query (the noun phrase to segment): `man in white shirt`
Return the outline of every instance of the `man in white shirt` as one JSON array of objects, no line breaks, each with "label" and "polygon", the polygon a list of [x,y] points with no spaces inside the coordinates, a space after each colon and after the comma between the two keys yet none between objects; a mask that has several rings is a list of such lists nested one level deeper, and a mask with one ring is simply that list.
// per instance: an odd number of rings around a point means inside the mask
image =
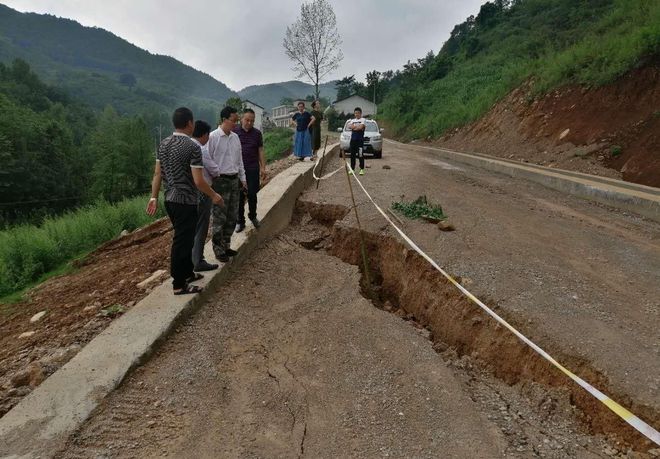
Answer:
[{"label": "man in white shirt", "polygon": [[354,111],[354,118],[348,122],[348,129],[352,131],[350,143],[351,163],[351,169],[350,174],[354,173],[356,162],[356,156],[359,156],[359,164],[360,168],[359,175],[364,175],[365,166],[363,150],[364,134],[366,127],[366,120],[362,116],[362,111],[360,107],[356,107]]},{"label": "man in white shirt", "polygon": [[[208,263],[204,257],[204,247],[208,232],[212,206],[212,200],[202,193],[199,193],[199,202],[197,207],[198,213],[198,217],[195,238],[192,253],[192,259],[195,271],[197,272],[214,270],[218,268],[217,264]],[[206,122],[198,119],[195,123],[192,139],[201,149],[203,163],[209,163],[209,158],[207,144],[211,130],[211,126]],[[211,186],[213,181],[205,168],[203,171],[204,180]]]},{"label": "man in white shirt", "polygon": [[209,135],[208,148],[208,159],[204,159],[204,167],[212,179],[212,188],[223,197],[224,206],[213,206],[212,237],[213,249],[217,259],[225,263],[238,252],[230,248],[231,237],[233,233],[237,222],[240,193],[247,189],[240,139],[233,130],[238,120],[237,110],[231,107],[224,107],[221,112],[221,125]]}]

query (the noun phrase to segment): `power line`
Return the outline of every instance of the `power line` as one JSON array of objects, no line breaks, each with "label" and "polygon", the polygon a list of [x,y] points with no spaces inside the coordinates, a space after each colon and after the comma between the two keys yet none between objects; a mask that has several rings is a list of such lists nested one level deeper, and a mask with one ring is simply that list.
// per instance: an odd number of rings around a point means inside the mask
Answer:
[{"label": "power line", "polygon": [[[76,196],[74,197],[69,197],[55,198],[44,200],[32,200],[24,201],[4,202],[0,202],[0,206],[5,206],[27,204],[36,204],[54,202],[68,201],[82,199],[86,196]],[[151,186],[150,188],[143,190],[137,192],[139,193],[145,193],[151,190]]]}]

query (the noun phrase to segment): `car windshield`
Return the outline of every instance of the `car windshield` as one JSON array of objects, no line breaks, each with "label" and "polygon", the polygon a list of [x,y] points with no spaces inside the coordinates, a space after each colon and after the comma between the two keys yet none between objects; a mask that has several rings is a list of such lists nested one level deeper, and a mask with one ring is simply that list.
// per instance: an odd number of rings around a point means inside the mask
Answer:
[{"label": "car windshield", "polygon": [[[379,129],[377,123],[374,121],[367,121],[366,124],[366,128],[365,132],[373,132],[378,133]],[[348,128],[348,122],[347,122],[344,127],[344,131],[349,131]]]}]

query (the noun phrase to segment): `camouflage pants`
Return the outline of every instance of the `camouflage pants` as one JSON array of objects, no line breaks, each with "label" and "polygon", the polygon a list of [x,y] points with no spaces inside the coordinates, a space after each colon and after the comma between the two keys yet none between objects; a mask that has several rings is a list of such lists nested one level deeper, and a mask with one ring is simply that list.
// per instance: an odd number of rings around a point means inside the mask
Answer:
[{"label": "camouflage pants", "polygon": [[221,195],[224,201],[224,206],[213,205],[212,216],[212,241],[214,254],[218,257],[225,254],[226,249],[230,248],[230,241],[237,222],[240,193],[240,183],[238,178],[217,177],[213,181],[212,187],[217,193]]}]

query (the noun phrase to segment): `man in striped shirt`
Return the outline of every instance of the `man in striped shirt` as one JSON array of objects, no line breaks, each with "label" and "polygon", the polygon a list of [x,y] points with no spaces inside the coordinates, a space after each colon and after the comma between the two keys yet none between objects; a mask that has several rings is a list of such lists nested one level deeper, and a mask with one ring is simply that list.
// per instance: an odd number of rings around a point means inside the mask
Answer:
[{"label": "man in striped shirt", "polygon": [[189,285],[192,281],[200,279],[201,275],[194,273],[192,255],[197,219],[198,189],[209,197],[215,205],[223,205],[222,197],[212,189],[204,179],[201,148],[189,138],[194,128],[192,111],[184,107],[175,110],[172,119],[175,130],[173,134],[162,141],[158,149],[155,169],[152,184],[152,193],[147,208],[148,215],[155,215],[158,205],[157,201],[162,180],[165,182],[165,208],[174,228],[174,234],[171,251],[171,275],[173,279],[173,290],[175,295],[198,293],[202,290],[198,287]]}]

